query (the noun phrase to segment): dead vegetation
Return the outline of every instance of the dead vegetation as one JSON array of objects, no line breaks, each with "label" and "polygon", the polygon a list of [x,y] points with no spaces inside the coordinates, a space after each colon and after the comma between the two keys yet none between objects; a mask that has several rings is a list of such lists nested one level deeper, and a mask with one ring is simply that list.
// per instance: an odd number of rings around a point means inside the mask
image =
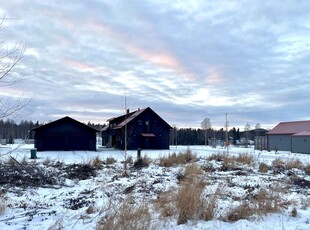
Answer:
[{"label": "dead vegetation", "polygon": [[176,165],[190,163],[190,162],[194,162],[196,159],[196,155],[192,153],[192,151],[188,148],[186,151],[178,153],[179,154],[174,153],[167,155],[169,156],[164,156],[159,158],[159,166],[166,167],[171,167]]},{"label": "dead vegetation", "polygon": [[230,210],[227,215],[223,219],[224,221],[233,222],[243,219],[249,219],[257,216],[261,217],[267,214],[278,213],[283,210],[287,208],[291,203],[282,199],[281,197],[281,193],[277,192],[273,189],[269,189],[261,188],[258,192],[250,195],[247,200],[242,201],[240,205]]},{"label": "dead vegetation", "polygon": [[99,221],[96,228],[98,230],[116,230],[114,229],[129,230],[135,229],[144,230],[148,230],[152,229],[152,218],[147,205],[145,204],[138,204],[134,202],[134,200],[129,197],[119,206],[115,204],[110,203],[110,204],[106,211],[107,215],[103,216]]}]

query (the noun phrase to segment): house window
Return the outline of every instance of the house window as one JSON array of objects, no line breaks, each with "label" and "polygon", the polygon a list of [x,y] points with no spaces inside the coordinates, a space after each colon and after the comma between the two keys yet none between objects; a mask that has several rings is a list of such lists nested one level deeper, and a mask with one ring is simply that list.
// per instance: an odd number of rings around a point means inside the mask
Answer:
[{"label": "house window", "polygon": [[143,125],[143,120],[138,120],[138,125],[141,126]]},{"label": "house window", "polygon": [[150,132],[150,121],[147,121],[145,122],[146,126],[146,131],[149,132]]},{"label": "house window", "polygon": [[157,120],[154,120],[153,122],[153,126],[157,126]]}]

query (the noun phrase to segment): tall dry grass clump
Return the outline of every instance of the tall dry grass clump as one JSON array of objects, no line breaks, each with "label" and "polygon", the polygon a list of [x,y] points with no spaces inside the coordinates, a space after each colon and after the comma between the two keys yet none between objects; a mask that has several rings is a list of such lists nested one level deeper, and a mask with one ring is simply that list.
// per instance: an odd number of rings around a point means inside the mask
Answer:
[{"label": "tall dry grass clump", "polygon": [[298,159],[294,159],[296,160],[289,160],[287,161],[285,166],[287,167],[285,168],[289,170],[294,168],[295,169],[302,169],[304,168],[304,164]]},{"label": "tall dry grass clump", "polygon": [[232,222],[237,221],[241,219],[249,219],[255,216],[263,216],[270,213],[277,213],[286,208],[290,205],[290,202],[282,200],[281,193],[274,190],[279,190],[278,188],[274,189],[273,188],[268,190],[263,188],[261,188],[256,194],[252,194],[246,201],[243,201],[240,205],[233,209],[228,213],[224,219],[226,221]]},{"label": "tall dry grass clump", "polygon": [[177,191],[173,190],[161,194],[155,205],[159,210],[161,218],[171,217],[175,217],[178,224],[183,224],[190,220],[192,221],[205,220],[210,220],[214,218],[215,212],[217,208],[217,195],[211,195],[208,197],[204,196],[204,191],[206,184],[201,178],[202,170],[197,164],[191,164],[186,167],[184,174],[185,178],[181,183],[180,187]]},{"label": "tall dry grass clump", "polygon": [[5,201],[1,196],[0,199],[0,215],[1,215],[5,212],[7,205]]},{"label": "tall dry grass clump", "polygon": [[265,163],[261,162],[259,165],[259,172],[262,173],[267,173],[269,169],[269,166]]},{"label": "tall dry grass clump", "polygon": [[160,157],[159,160],[159,165],[163,167],[169,167],[180,164],[184,164],[192,162],[196,160],[196,155],[192,153],[192,152],[189,148],[185,151],[177,154],[176,153],[168,154],[168,156]]},{"label": "tall dry grass clump", "polygon": [[152,218],[148,208],[146,204],[137,205],[133,203],[131,199],[127,199],[118,207],[112,207],[109,214],[102,217],[97,224],[96,230],[114,230],[118,229],[123,230],[131,230],[135,229],[140,230],[147,230],[152,229]]}]

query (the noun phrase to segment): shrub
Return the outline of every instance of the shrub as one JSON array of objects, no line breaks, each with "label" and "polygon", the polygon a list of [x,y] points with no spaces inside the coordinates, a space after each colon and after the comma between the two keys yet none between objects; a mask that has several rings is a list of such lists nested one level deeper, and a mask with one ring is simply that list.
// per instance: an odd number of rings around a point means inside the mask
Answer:
[{"label": "shrub", "polygon": [[259,172],[262,173],[267,173],[269,169],[268,165],[265,163],[260,163],[259,166]]}]

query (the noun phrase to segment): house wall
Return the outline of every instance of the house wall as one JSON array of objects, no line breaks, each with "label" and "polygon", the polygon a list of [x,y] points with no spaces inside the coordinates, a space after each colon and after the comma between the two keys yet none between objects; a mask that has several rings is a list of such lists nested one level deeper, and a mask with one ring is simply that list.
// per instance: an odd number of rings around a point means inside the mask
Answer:
[{"label": "house wall", "polygon": [[[150,110],[147,110],[141,114],[133,120],[127,125],[127,130],[128,140],[127,149],[132,150],[140,148],[143,149],[169,149],[169,141],[170,127],[158,116]],[[117,130],[117,134],[115,133],[113,134],[117,135],[116,140],[115,147],[119,149],[124,149],[125,147],[124,135],[125,131],[123,126],[123,128]],[[143,133],[151,133],[155,135],[155,137],[143,137],[141,134]],[[112,132],[108,134],[112,135]]]},{"label": "house wall", "polygon": [[269,150],[284,151],[292,151],[292,136],[290,135],[268,135],[268,148]]},{"label": "house wall", "polygon": [[85,128],[81,125],[69,122],[62,122],[64,123],[53,124],[52,126],[48,126],[39,130],[35,131],[35,148],[37,148],[37,151],[50,151],[63,150],[67,151],[72,150],[85,150],[96,151],[96,133],[89,129]]},{"label": "house wall", "polygon": [[293,136],[292,139],[292,152],[301,153],[310,153],[310,137],[308,136]]}]

